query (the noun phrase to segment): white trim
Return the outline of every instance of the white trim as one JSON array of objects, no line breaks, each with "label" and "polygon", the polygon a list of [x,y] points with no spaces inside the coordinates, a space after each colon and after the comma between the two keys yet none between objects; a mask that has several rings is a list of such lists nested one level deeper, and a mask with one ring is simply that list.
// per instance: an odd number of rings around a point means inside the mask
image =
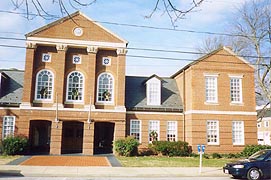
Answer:
[{"label": "white trim", "polygon": [[243,74],[229,74],[227,75],[231,78],[239,78],[241,79],[245,76]]},{"label": "white trim", "polygon": [[252,115],[250,116],[255,115],[257,115],[257,112],[253,112],[239,111],[217,111],[201,110],[189,110],[191,111],[187,111],[183,114],[187,115],[192,114],[208,114],[223,115],[250,115],[248,116]]},{"label": "white trim", "polygon": [[210,77],[218,77],[219,75],[219,73],[210,73],[206,72],[208,73],[203,73],[204,76],[207,77],[205,76]]},{"label": "white trim", "polygon": [[127,111],[126,114],[137,115],[138,114],[153,115],[183,115],[183,113],[177,113],[163,112],[151,112],[147,111],[149,112],[139,111]]},{"label": "white trim", "polygon": [[26,43],[31,43],[29,42],[36,44],[42,44],[46,45],[51,44],[51,45],[64,44],[70,46],[76,47],[77,46],[96,46],[100,47],[117,48],[126,48],[126,43],[118,43],[106,42],[90,41],[80,40],[66,39],[50,38],[32,37],[27,37]]}]

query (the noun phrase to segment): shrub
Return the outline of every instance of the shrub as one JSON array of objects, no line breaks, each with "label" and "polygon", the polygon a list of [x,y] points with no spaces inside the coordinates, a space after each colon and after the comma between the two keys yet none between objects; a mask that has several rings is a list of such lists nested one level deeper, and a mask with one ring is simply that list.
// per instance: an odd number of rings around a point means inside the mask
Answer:
[{"label": "shrub", "polygon": [[242,156],[248,157],[260,150],[267,149],[271,149],[271,146],[265,145],[247,145],[244,149],[241,154],[242,154]]},{"label": "shrub", "polygon": [[3,153],[6,155],[20,155],[25,153],[27,149],[28,145],[28,139],[26,137],[20,136],[9,136],[11,137],[6,137],[2,142],[3,149]]},{"label": "shrub", "polygon": [[213,153],[212,156],[213,159],[218,159],[223,158],[221,157],[223,156],[218,153]]},{"label": "shrub", "polygon": [[131,136],[129,136],[124,139],[120,139],[115,141],[114,144],[114,148],[117,153],[121,156],[126,156],[126,157],[130,156],[134,156],[138,154],[138,148],[139,144],[138,140],[137,140],[133,137]]},{"label": "shrub", "polygon": [[178,142],[162,141],[154,141],[152,145],[153,149],[158,153],[161,153],[162,155],[171,156],[188,156],[190,154],[189,151],[189,147],[187,142],[177,141]]}]

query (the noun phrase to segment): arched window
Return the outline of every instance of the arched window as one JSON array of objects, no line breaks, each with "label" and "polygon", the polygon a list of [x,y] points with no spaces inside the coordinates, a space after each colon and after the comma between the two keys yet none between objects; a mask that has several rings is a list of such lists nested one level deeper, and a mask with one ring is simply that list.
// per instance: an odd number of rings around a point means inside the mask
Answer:
[{"label": "arched window", "polygon": [[35,94],[36,100],[52,100],[53,92],[53,73],[51,71],[47,70],[40,70],[42,71],[38,72],[36,79],[36,96]]},{"label": "arched window", "polygon": [[79,72],[78,71],[74,71],[69,74],[67,80],[67,95],[66,97],[67,101],[82,101],[83,99],[83,93],[84,79],[83,75]]},{"label": "arched window", "polygon": [[114,88],[114,80],[113,76],[109,73],[103,73],[99,75],[98,80],[97,100],[99,102],[113,102]]}]

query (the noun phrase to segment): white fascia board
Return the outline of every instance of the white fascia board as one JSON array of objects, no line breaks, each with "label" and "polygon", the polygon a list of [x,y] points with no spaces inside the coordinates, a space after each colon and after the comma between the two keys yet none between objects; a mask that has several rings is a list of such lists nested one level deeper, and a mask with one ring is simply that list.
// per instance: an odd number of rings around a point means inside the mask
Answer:
[{"label": "white fascia board", "polygon": [[65,44],[69,46],[79,46],[77,47],[84,46],[93,46],[109,48],[126,48],[126,43],[116,43],[108,42],[90,41],[79,40],[65,39],[45,38],[39,37],[27,37],[26,42],[30,42],[32,43],[48,45],[49,44],[53,45],[60,44]]},{"label": "white fascia board", "polygon": [[151,112],[137,111],[127,111],[126,114],[138,114],[153,115],[183,115],[183,113],[177,113],[163,112]]}]

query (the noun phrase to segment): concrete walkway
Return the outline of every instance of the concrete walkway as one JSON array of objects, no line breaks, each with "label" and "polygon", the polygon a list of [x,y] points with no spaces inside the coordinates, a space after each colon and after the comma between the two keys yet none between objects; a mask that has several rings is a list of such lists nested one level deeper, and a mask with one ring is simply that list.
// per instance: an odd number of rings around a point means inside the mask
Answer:
[{"label": "concrete walkway", "polygon": [[202,168],[202,172],[203,173],[199,174],[199,168],[177,167],[80,167],[76,166],[72,167],[58,166],[33,166],[11,165],[0,165],[0,176],[21,176],[56,177],[186,177],[184,176],[194,177],[198,176],[213,177],[228,176],[223,173],[221,168]]}]

